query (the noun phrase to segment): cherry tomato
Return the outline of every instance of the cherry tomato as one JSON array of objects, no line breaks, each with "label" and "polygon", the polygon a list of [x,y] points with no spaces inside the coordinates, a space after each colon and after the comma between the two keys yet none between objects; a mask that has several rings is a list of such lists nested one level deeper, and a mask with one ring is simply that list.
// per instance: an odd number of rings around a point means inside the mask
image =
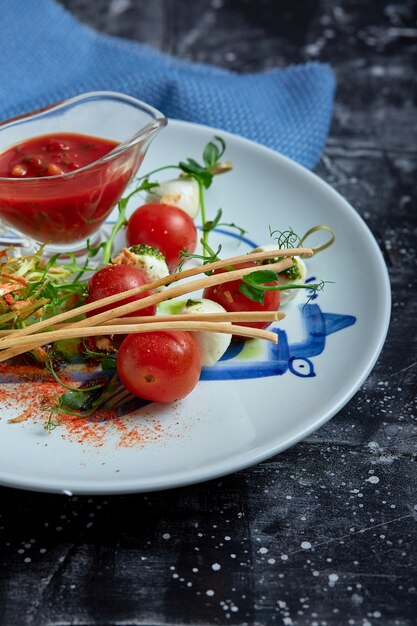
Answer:
[{"label": "cherry tomato", "polygon": [[147,400],[166,403],[182,398],[189,394],[196,385],[199,379],[201,371],[201,359],[198,347],[190,333],[179,331],[159,331],[128,335],[123,341],[118,352],[117,361],[117,371],[122,384],[133,394]]},{"label": "cherry tomato", "polygon": [[[147,280],[140,269],[132,265],[108,265],[98,271],[93,275],[88,284],[88,289],[89,293],[86,301],[87,303],[94,302],[102,298],[135,288],[146,284]],[[147,296],[151,295],[151,291],[145,291],[138,294],[109,305],[94,310],[87,314],[89,316],[111,310],[116,307],[132,302],[137,301]],[[154,315],[156,311],[156,306],[150,306],[143,309],[126,314],[125,316]]]},{"label": "cherry tomato", "polygon": [[137,208],[128,221],[126,235],[129,246],[141,244],[146,244],[160,250],[164,255],[170,271],[174,270],[181,261],[179,253],[186,248],[190,253],[195,251],[197,240],[197,232],[193,219],[184,211],[177,207],[161,203],[150,203]]},{"label": "cherry tomato", "polygon": [[[264,291],[264,304],[251,300],[240,291],[239,287],[242,282],[241,280],[236,280],[230,282],[206,288],[203,293],[203,298],[207,298],[216,302],[221,305],[229,312],[254,311],[278,311],[280,303],[280,291]],[[271,322],[239,322],[239,325],[261,329],[267,328]],[[251,263],[240,264],[238,268],[249,267]],[[277,284],[276,280],[275,282],[266,284],[271,285]],[[254,270],[259,269],[259,266],[254,266]],[[225,270],[219,270],[214,273],[222,272]]]}]

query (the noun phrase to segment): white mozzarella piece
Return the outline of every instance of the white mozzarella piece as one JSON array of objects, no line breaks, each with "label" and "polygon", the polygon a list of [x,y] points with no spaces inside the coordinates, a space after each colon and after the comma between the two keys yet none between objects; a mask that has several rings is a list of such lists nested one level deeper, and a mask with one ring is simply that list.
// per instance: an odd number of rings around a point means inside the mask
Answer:
[{"label": "white mozzarella piece", "polygon": [[[213,332],[195,332],[193,335],[196,341],[200,351],[202,363],[203,366],[212,366],[223,356],[231,342],[232,335],[228,334]],[[180,312],[181,314],[224,313],[225,309],[219,304],[209,299],[202,298],[197,300],[193,300],[186,304]]]},{"label": "white mozzarella piece", "polygon": [[199,187],[197,181],[192,178],[185,178],[185,177],[163,182],[152,190],[147,197],[147,202],[161,202],[174,205],[188,213],[192,218],[196,217],[199,211]]},{"label": "white mozzarella piece", "polygon": [[[145,246],[138,245],[123,249],[112,261],[115,264],[130,264],[141,269],[148,283],[170,275],[169,269],[165,260],[164,255],[155,249]],[[160,291],[165,288],[162,286],[154,291]]]},{"label": "white mozzarella piece", "polygon": [[136,255],[135,265],[141,269],[145,275],[148,282],[151,282],[167,276],[169,276],[169,270],[167,265],[165,261],[157,258],[154,256],[145,254],[141,255]]}]

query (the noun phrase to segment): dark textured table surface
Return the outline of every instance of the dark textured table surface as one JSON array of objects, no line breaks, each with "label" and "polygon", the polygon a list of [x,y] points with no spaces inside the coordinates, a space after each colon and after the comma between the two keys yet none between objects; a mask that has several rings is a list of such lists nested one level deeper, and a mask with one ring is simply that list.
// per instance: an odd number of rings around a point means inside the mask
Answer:
[{"label": "dark textured table surface", "polygon": [[136,39],[173,54],[246,72],[317,59],[330,62],[337,73],[338,86],[331,133],[317,173],[345,196],[365,219],[381,246],[389,269],[393,293],[392,323],[384,350],[368,380],[346,407],[323,428],[288,451],[257,466],[219,480],[162,493],[105,497],[67,497],[0,489],[0,624],[6,626],[225,624],[242,625],[275,624],[294,625],[410,626],[417,623],[417,577],[416,370],[417,333],[416,264],[417,225],[415,199],[417,153],[416,92],[417,42],[416,3],[410,0],[364,2],[360,0],[257,0],[94,0],[61,0],[80,19],[105,32]]}]

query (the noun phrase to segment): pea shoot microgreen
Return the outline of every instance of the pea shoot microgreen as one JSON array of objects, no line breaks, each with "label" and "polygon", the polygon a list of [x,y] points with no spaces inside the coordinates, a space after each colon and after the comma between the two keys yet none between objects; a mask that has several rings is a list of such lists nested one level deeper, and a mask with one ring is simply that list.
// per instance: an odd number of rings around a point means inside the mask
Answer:
[{"label": "pea shoot microgreen", "polygon": [[100,352],[91,350],[85,342],[83,344],[84,355],[86,359],[90,359],[95,360],[100,362],[101,368],[104,371],[114,370],[116,367],[116,354],[110,354],[106,352]]},{"label": "pea shoot microgreen", "polygon": [[241,238],[247,231],[241,227],[237,225],[233,222],[229,223],[224,222],[220,222],[222,215],[222,209],[218,209],[217,213],[213,220],[208,220],[203,224],[202,229],[203,233],[209,233],[217,227],[224,226],[237,229]]},{"label": "pea shoot microgreen", "polygon": [[116,221],[107,240],[97,249],[97,253],[101,246],[102,249],[102,264],[104,265],[110,262],[111,259],[114,241],[117,233],[127,225],[126,211],[129,200],[135,195],[145,191],[149,192],[154,188],[158,186],[158,183],[149,181],[148,176],[146,176],[142,181],[138,187],[137,187],[126,196],[119,200],[118,205],[118,216]]},{"label": "pea shoot microgreen", "polygon": [[193,158],[188,158],[184,161],[180,161],[177,165],[169,165],[153,170],[144,176],[137,179],[139,181],[148,179],[152,176],[162,171],[173,169],[179,170],[182,176],[187,176],[194,179],[198,183],[199,193],[199,203],[202,223],[203,241],[207,244],[209,233],[217,226],[221,225],[235,228],[243,235],[246,231],[234,223],[228,224],[219,224],[222,213],[222,209],[218,210],[214,220],[208,220],[206,215],[205,192],[212,184],[214,176],[232,170],[232,164],[228,161],[221,161],[226,149],[226,143],[220,136],[214,136],[213,140],[207,143],[203,151],[201,164]]},{"label": "pea shoot microgreen", "polygon": [[274,239],[276,243],[278,248],[285,249],[290,249],[301,245],[301,239],[294,230],[290,227],[287,229],[282,231],[278,230],[272,230],[271,226],[269,226],[269,236]]},{"label": "pea shoot microgreen", "polygon": [[[253,301],[263,304],[266,291],[279,291],[297,289],[306,289],[311,291],[311,292],[304,306],[309,303],[316,293],[323,290],[325,284],[331,282],[321,280],[316,283],[292,283],[291,281],[300,278],[300,272],[299,267],[295,261],[292,266],[281,274],[287,279],[284,283],[273,285],[266,284],[280,280],[280,276],[275,272],[266,269],[255,271],[243,277],[242,281],[239,287],[240,292]],[[314,249],[315,253],[324,249],[332,244],[335,238],[333,230],[329,227],[325,226],[318,226],[311,228],[302,238],[290,227],[284,231],[273,229],[269,225],[269,235],[275,239],[278,248],[285,249],[293,249],[296,247],[302,246],[306,238],[315,232],[323,231],[330,232],[333,237],[326,244],[318,248]],[[266,267],[270,264],[280,261],[283,257],[276,257],[262,262]]]},{"label": "pea shoot microgreen", "polygon": [[219,162],[225,151],[226,147],[225,141],[220,136],[215,136],[214,141],[210,141],[205,147],[203,151],[203,161],[204,165],[200,165],[198,162],[191,158],[186,159],[186,162],[182,161],[178,164],[182,171],[196,179],[197,181],[207,189],[211,186],[214,175],[212,171]]},{"label": "pea shoot microgreen", "polygon": [[48,411],[48,417],[44,427],[46,431],[51,431],[61,423],[63,415],[67,415],[82,419],[90,417],[97,412],[100,408],[104,407],[113,396],[120,391],[120,385],[117,374],[115,370],[112,376],[101,383],[85,388],[81,386],[77,388],[71,388],[67,386],[56,376],[56,381],[69,390],[58,396],[55,400],[44,407],[44,410]]},{"label": "pea shoot microgreen", "polygon": [[[182,259],[181,263],[177,267],[176,271],[182,271],[183,266],[186,261],[190,259],[195,259],[203,261],[203,265],[209,264],[220,260],[219,256],[222,249],[221,243],[219,244],[217,250],[215,251],[210,247],[208,243],[201,239],[200,242],[203,248],[203,254],[189,253],[187,249],[181,251],[180,256]],[[211,275],[212,272],[208,271],[204,273],[207,275]]]},{"label": "pea shoot microgreen", "polygon": [[297,283],[286,283],[271,285],[269,283],[280,280],[279,275],[275,272],[268,270],[257,270],[243,277],[239,287],[240,292],[253,301],[262,304],[264,303],[264,296],[266,291],[279,291],[297,289],[307,289],[313,292],[308,298],[306,304],[308,304],[315,293],[323,290],[324,286],[328,281],[320,281],[316,283],[301,284]]}]

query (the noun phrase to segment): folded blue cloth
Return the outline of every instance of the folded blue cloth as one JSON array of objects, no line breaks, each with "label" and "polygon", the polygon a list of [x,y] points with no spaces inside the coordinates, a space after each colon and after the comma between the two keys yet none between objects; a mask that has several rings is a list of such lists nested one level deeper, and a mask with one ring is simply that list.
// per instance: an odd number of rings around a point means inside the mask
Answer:
[{"label": "folded blue cloth", "polygon": [[243,75],[206,65],[193,63],[168,56],[141,44],[97,33],[77,21],[61,6],[50,0],[6,0],[1,3],[0,38],[0,120],[5,119],[83,92],[95,90],[111,90],[124,92],[151,104],[169,117],[210,125],[251,139],[274,149],[310,168],[318,161],[325,142],[331,117],[335,81],[331,69],[325,64],[313,63],[281,69]]}]

